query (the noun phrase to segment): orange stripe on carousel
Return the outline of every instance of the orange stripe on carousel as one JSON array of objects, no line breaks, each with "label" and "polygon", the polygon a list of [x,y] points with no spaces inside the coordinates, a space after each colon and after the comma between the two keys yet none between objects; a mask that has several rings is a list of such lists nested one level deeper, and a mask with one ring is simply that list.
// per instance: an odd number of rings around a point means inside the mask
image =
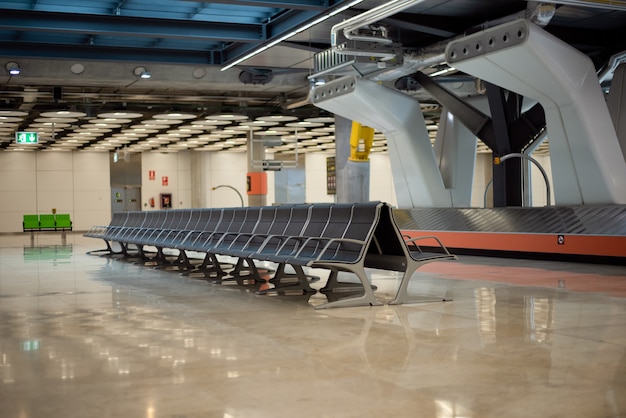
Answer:
[{"label": "orange stripe on carousel", "polygon": [[448,248],[475,249],[486,250],[528,252],[564,254],[621,257],[626,257],[626,236],[613,236],[554,234],[506,233],[471,232],[433,231],[424,231],[406,230],[402,232],[412,237],[417,237],[427,235],[436,235]]}]

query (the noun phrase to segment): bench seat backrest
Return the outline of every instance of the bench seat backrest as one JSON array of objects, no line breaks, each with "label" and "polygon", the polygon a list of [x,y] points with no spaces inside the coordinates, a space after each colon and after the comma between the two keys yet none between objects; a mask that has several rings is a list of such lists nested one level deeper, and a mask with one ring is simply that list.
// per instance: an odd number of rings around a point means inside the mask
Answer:
[{"label": "bench seat backrest", "polygon": [[54,218],[54,214],[41,214],[39,217],[39,227],[42,229],[55,229],[56,227],[55,219]]},{"label": "bench seat backrest", "polygon": [[179,209],[181,210],[174,210],[169,219],[168,225],[163,227],[156,235],[151,236],[151,238],[147,240],[146,244],[161,247],[168,242],[173,245],[176,244],[177,240],[183,238],[184,231],[186,231],[192,221],[196,223],[195,216],[199,216],[197,209],[185,210]]},{"label": "bench seat backrest", "polygon": [[[224,233],[228,231],[234,221],[235,211],[231,208],[227,208],[223,209],[219,209],[219,217],[215,219],[211,217],[210,222],[204,225],[204,230],[198,237],[198,238],[192,247],[197,251],[208,251],[217,243]],[[245,215],[244,211],[241,215]]]},{"label": "bench seat backrest", "polygon": [[380,216],[380,211],[383,205],[381,202],[370,202],[366,203],[353,205],[350,221],[343,235],[343,238],[363,242],[363,245],[351,242],[341,242],[341,245],[337,246],[337,250],[333,257],[333,260],[349,262],[353,262],[362,258],[367,250],[369,243],[373,237],[374,229]]},{"label": "bench seat backrest", "polygon": [[27,215],[23,215],[23,228],[24,230],[29,229],[38,229],[39,227],[39,216],[35,214],[29,214]]},{"label": "bench seat backrest", "polygon": [[67,229],[71,229],[72,225],[71,219],[69,214],[56,214],[55,217],[56,228]]},{"label": "bench seat backrest", "polygon": [[[329,244],[330,239],[340,239],[344,237],[345,232],[349,225],[354,204],[333,204],[328,207],[324,206],[320,207],[320,212],[314,209],[311,214],[311,218],[303,235],[305,239],[310,238],[323,238],[306,240],[303,246],[299,248],[297,253],[299,257],[308,258],[315,258],[320,255],[322,251],[325,247],[324,258],[330,257],[338,251],[341,244],[337,241]],[[321,217],[318,219],[312,219],[315,217]]]},{"label": "bench seat backrest", "polygon": [[[232,251],[242,251],[238,256],[245,257],[265,249],[264,253],[271,254],[275,252],[282,242],[282,238],[285,234],[290,223],[294,206],[292,205],[283,205],[281,206],[268,208],[269,210],[263,209],[262,218],[257,225],[254,232],[243,245],[239,247],[235,246]],[[272,220],[268,220],[271,216]]]},{"label": "bench seat backrest", "polygon": [[373,234],[373,238],[367,250],[368,254],[378,255],[382,254],[390,256],[397,256],[408,257],[408,252],[401,233],[394,219],[391,206],[385,203],[381,206],[380,215]]},{"label": "bench seat backrest", "polygon": [[170,245],[174,248],[189,250],[195,249],[199,242],[200,242],[213,232],[221,220],[223,213],[223,209],[211,209],[205,208],[200,210],[190,222],[186,232],[175,236],[175,241]]},{"label": "bench seat backrest", "polygon": [[[304,212],[295,211],[296,219],[291,219],[295,227],[301,231],[299,233],[289,234],[289,238],[281,245],[277,254],[280,256],[293,255],[300,250],[303,243],[307,237],[316,237],[321,235],[324,231],[330,219],[330,215],[332,204],[316,204],[307,208],[307,218],[303,219]],[[287,228],[290,229],[291,225]]]},{"label": "bench seat backrest", "polygon": [[272,206],[258,207],[257,222],[253,225],[247,225],[253,229],[242,228],[239,234],[231,240],[227,245],[227,249],[229,253],[234,254],[239,251],[248,250],[248,251],[252,248],[259,248],[267,236],[276,220],[276,216],[278,212],[278,207]]}]

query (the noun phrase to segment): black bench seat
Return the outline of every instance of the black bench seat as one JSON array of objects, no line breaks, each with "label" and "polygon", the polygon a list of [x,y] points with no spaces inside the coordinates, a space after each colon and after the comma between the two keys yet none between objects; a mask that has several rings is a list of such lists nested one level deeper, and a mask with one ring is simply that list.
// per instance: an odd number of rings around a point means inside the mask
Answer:
[{"label": "black bench seat", "polygon": [[[365,268],[371,268],[404,272],[396,297],[389,304],[409,303],[416,300],[407,292],[410,279],[416,269],[427,262],[456,259],[436,237],[407,238],[402,235],[394,220],[391,206],[381,202],[347,204],[309,204],[257,207],[175,210],[171,210],[114,214],[110,226],[92,228],[84,236],[103,239],[112,255],[111,242],[119,242],[124,256],[131,257],[141,256],[146,259],[144,246],[157,247],[157,255],[150,260],[166,264],[164,249],[179,250],[178,261],[181,270],[193,270],[220,283],[228,274],[230,278],[250,277],[267,285],[254,262],[265,261],[277,266],[269,286],[257,290],[258,294],[289,292],[314,293],[304,268],[316,268],[330,270],[329,278],[321,291],[327,295],[329,302],[315,307],[319,309],[336,307],[381,305],[374,293],[375,288],[370,284]],[[440,251],[423,251],[417,242],[428,238],[435,241]],[[191,263],[186,252],[196,252],[206,255],[200,266]],[[339,281],[339,272],[353,273],[358,279],[358,284]],[[234,264],[224,264],[218,260],[218,256],[228,256],[239,260]],[[131,252],[131,246],[137,248],[136,252]],[[289,266],[295,273],[287,273]]]}]

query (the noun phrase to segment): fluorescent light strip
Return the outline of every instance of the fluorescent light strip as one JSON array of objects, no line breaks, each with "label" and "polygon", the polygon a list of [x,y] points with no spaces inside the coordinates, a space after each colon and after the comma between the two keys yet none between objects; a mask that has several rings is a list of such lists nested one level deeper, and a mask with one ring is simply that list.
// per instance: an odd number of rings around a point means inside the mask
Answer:
[{"label": "fluorescent light strip", "polygon": [[429,75],[430,77],[434,77],[452,72],[457,71],[456,68],[452,67],[448,67],[450,68],[443,69],[435,72]]},{"label": "fluorescent light strip", "polygon": [[306,30],[350,8],[364,1],[365,0],[353,0],[347,4],[343,5],[320,17],[299,27],[296,29],[280,37],[261,46],[249,53],[227,65],[221,68],[221,71],[225,71],[243,62],[276,45],[281,42],[286,40],[297,34]]}]

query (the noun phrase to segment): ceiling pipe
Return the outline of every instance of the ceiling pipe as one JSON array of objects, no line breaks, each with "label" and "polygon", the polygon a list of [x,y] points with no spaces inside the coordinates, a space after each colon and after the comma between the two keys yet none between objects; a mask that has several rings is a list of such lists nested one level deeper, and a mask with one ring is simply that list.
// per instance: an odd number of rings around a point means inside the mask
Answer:
[{"label": "ceiling pipe", "polygon": [[612,56],[611,57],[607,65],[598,75],[599,80],[600,84],[607,81],[611,80],[616,69],[619,65],[626,62],[626,50]]},{"label": "ceiling pipe", "polygon": [[[349,36],[356,37],[353,32],[360,28],[377,22],[408,8],[423,2],[427,0],[393,0],[389,2],[336,24],[332,27],[330,36],[331,48],[336,54],[376,57],[386,60],[394,58],[395,54],[387,52],[359,50],[346,48],[338,43],[338,32],[342,30],[347,39]],[[389,43],[388,41],[375,37],[375,39],[367,39],[370,41]]]},{"label": "ceiling pipe", "polygon": [[[446,64],[445,55],[445,48],[448,43],[458,37],[453,37],[426,47],[411,51],[405,51],[403,58],[403,66],[383,71],[370,79],[374,81],[384,81],[395,80],[401,77],[412,74],[425,68],[437,65]],[[527,18],[533,23],[544,28],[550,21],[555,13],[556,9],[554,3],[540,3],[530,9],[492,21],[484,23],[481,27],[491,27],[517,19],[522,18]]]},{"label": "ceiling pipe", "polygon": [[375,43],[390,44],[394,42],[390,39],[389,40],[387,30],[384,26],[378,25],[369,25],[369,27],[373,32],[378,31],[380,32],[380,36],[371,36],[367,35],[357,34],[358,29],[348,30],[344,30],[344,35],[347,39],[356,41],[377,42]]},{"label": "ceiling pipe", "polygon": [[[362,38],[354,34],[359,28],[370,25],[401,11],[425,1],[426,0],[394,0],[341,22],[333,26],[330,34],[331,50],[337,54],[346,55],[376,57],[386,60],[394,58],[395,54],[387,52],[350,49],[338,44],[338,34],[341,30],[346,38],[354,40],[363,40],[384,43],[392,43],[392,40],[368,37]],[[394,67],[378,72],[368,79],[374,81],[392,81],[417,72],[432,66],[446,64],[445,55],[445,49],[447,44],[458,37],[465,36],[463,35],[444,40],[423,48],[405,51],[403,57],[403,65],[399,67]],[[523,11],[502,18],[487,22],[481,25],[490,27],[521,18],[526,18],[535,24],[544,27],[548,24],[554,15],[556,10],[554,3],[545,3],[541,2]],[[298,107],[310,103],[310,96],[293,106]]]},{"label": "ceiling pipe", "polygon": [[626,1],[622,0],[554,0],[553,3],[565,5],[581,6],[586,7],[598,8],[610,10],[617,10],[626,11]]}]

